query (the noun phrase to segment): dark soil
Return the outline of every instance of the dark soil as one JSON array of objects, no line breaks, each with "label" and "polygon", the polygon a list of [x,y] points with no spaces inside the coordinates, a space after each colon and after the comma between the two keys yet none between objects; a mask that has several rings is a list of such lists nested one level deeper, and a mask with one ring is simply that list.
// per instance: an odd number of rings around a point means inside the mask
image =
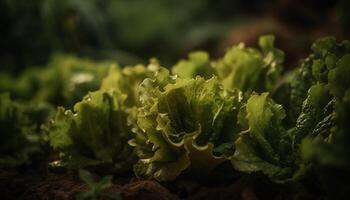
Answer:
[{"label": "dark soil", "polygon": [[[88,188],[86,184],[73,175],[58,173],[49,173],[45,176],[41,177],[33,174],[31,175],[23,175],[16,172],[0,171],[0,192],[1,196],[0,199],[5,200],[10,200],[14,199],[23,200],[71,200],[76,199],[77,194],[87,190]],[[109,192],[119,193],[123,198],[133,200],[133,199],[160,200],[166,199],[167,200],[174,200],[178,199],[175,195],[171,194],[165,187],[161,186],[157,181],[145,180],[129,179],[131,180],[119,180],[111,187],[106,191]]]},{"label": "dark soil", "polygon": [[[115,179],[112,186],[106,192],[118,194],[125,200],[137,200],[141,199],[152,200],[175,200],[179,199],[196,200],[209,200],[213,199],[217,200],[234,199],[250,200],[265,199],[319,199],[316,197],[306,193],[297,193],[276,187],[276,185],[268,185],[256,179],[245,178],[241,178],[233,183],[219,186],[201,185],[197,183],[186,181],[162,185],[156,181],[152,180],[141,180],[134,178],[130,178],[122,177],[118,178],[114,177]],[[62,172],[49,172],[44,175],[40,175],[33,173],[22,173],[15,171],[0,171],[0,200],[71,200],[76,199],[77,194],[88,190],[88,186],[83,182],[76,175]]]}]

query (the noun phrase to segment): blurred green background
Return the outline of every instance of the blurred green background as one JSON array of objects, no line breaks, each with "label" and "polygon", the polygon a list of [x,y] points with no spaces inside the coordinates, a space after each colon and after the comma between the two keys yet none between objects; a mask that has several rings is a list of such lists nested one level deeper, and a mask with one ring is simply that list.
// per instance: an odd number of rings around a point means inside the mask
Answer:
[{"label": "blurred green background", "polygon": [[157,57],[166,66],[170,66],[191,51],[200,49],[209,51],[213,57],[222,55],[226,48],[241,41],[254,46],[259,35],[271,32],[277,36],[277,45],[287,52],[287,65],[292,65],[302,56],[306,53],[311,42],[316,38],[327,35],[334,35],[341,39],[348,38],[350,26],[349,14],[347,10],[350,6],[348,0],[253,0],[249,1],[245,0],[0,0],[0,18],[2,27],[0,33],[0,66],[2,70],[15,74],[30,66],[42,66],[46,64],[53,53],[71,53],[81,56],[96,59],[108,59],[118,61],[121,65],[141,63],[145,63],[151,57]]}]

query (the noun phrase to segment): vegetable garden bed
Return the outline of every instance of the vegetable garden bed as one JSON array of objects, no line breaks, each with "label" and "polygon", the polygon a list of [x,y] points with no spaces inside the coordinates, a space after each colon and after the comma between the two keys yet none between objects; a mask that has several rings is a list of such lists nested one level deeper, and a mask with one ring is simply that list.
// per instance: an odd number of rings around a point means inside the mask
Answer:
[{"label": "vegetable garden bed", "polygon": [[5,74],[1,75],[0,90],[5,92],[0,95],[0,126],[2,139],[0,143],[0,185],[4,199],[233,199],[348,199],[350,188],[349,179],[350,171],[350,129],[348,121],[350,117],[350,41],[344,41],[339,43],[332,37],[322,38],[311,45],[312,52],[295,71],[284,71],[283,64],[285,55],[282,50],[275,48],[273,36],[269,35],[259,38],[259,48],[248,48],[242,43],[229,49],[223,57],[212,61],[206,52],[194,52],[171,68],[162,67],[158,60],[152,59],[147,66],[141,65],[121,67],[112,61],[99,62],[62,55],[55,56],[46,69],[32,69],[15,78]]}]

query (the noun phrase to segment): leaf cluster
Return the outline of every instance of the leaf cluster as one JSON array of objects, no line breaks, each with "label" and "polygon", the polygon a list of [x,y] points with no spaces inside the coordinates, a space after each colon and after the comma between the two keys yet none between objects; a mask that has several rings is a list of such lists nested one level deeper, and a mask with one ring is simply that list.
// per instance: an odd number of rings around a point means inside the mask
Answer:
[{"label": "leaf cluster", "polygon": [[[224,173],[250,174],[261,174],[276,183],[300,183],[309,176],[324,180],[325,185],[332,182],[320,170],[342,171],[349,176],[350,164],[349,154],[350,68],[350,42],[346,41],[339,43],[332,37],[320,39],[312,45],[312,53],[304,60],[296,71],[283,73],[284,55],[282,51],[274,47],[274,36],[262,36],[259,40],[259,48],[245,47],[243,43],[230,48],[222,58],[212,61],[206,52],[192,52],[188,58],[180,61],[170,69],[162,67],[155,58],[147,65],[128,66],[121,68],[115,64],[106,69],[99,63],[92,64],[86,61],[65,59],[57,64],[59,72],[64,74],[57,91],[68,102],[72,102],[85,91],[90,91],[70,109],[59,107],[54,118],[43,127],[48,143],[59,155],[58,164],[72,170],[85,169],[105,173],[123,173],[133,171],[138,178],[154,178],[160,181],[172,181],[182,175],[189,175],[199,178],[208,177],[226,163],[232,167]],[[8,133],[9,147],[2,146],[3,151],[19,151],[23,146],[25,125],[20,124],[24,121],[17,113],[15,105],[4,95],[1,104],[1,119],[3,124],[18,120]],[[84,87],[74,80],[85,77],[86,73],[90,73],[97,77],[95,82],[88,81]],[[77,89],[70,93],[72,87]]]}]

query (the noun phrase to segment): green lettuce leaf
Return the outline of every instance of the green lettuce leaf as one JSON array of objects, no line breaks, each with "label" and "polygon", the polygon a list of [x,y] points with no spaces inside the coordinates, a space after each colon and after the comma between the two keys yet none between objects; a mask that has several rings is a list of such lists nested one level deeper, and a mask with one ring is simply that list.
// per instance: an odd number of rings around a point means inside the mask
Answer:
[{"label": "green lettuce leaf", "polygon": [[327,37],[317,40],[312,46],[313,52],[304,60],[301,66],[290,83],[291,89],[289,101],[290,105],[286,105],[289,109],[288,113],[288,118],[293,125],[298,118],[301,112],[304,100],[306,99],[308,92],[311,86],[317,83],[322,83],[327,84],[329,77],[329,70],[334,69],[340,58],[349,53],[350,51],[350,42],[346,41],[340,42],[342,43],[337,43],[334,37]]},{"label": "green lettuce leaf", "polygon": [[[294,111],[299,114],[296,121],[296,125],[294,130],[295,136],[294,145],[301,145],[301,152],[305,161],[313,160],[317,162],[321,162],[329,164],[333,162],[336,156],[331,156],[329,152],[331,152],[331,146],[326,152],[324,147],[335,141],[335,135],[343,135],[338,127],[341,126],[340,119],[342,114],[347,108],[346,104],[343,98],[350,85],[349,77],[350,49],[350,41],[344,41],[339,43],[332,37],[328,37],[317,40],[312,46],[313,53],[309,57],[305,59],[300,72],[291,84],[294,94],[299,93],[299,94],[291,97],[292,101],[295,105],[304,98],[303,104],[298,106],[292,106],[292,108],[298,108],[299,111]],[[294,87],[299,84],[303,84],[305,89]],[[333,160],[328,162],[324,162],[324,160]],[[304,91],[309,87],[308,92]],[[308,81],[303,80],[306,77]],[[333,145],[337,147],[342,145]]]},{"label": "green lettuce leaf", "polygon": [[237,170],[250,173],[255,172],[261,172],[267,175],[273,181],[281,183],[291,181],[295,181],[304,176],[310,168],[312,163],[310,158],[313,150],[308,145],[316,145],[316,141],[323,141],[329,139],[331,130],[334,126],[334,106],[335,102],[330,93],[329,86],[323,83],[312,85],[307,94],[307,96],[303,103],[301,112],[294,127],[288,130],[283,126],[283,120],[285,120],[286,114],[282,106],[275,103],[269,98],[267,92],[260,95],[253,95],[248,99],[246,107],[246,122],[249,126],[248,130],[243,132],[236,141],[236,150],[232,160],[232,164]]},{"label": "green lettuce leaf", "polygon": [[240,171],[249,173],[256,172],[261,172],[267,175],[270,179],[278,182],[282,182],[292,178],[295,171],[294,163],[295,159],[291,143],[292,141],[292,137],[288,131],[282,126],[282,121],[286,115],[282,106],[275,103],[268,97],[268,93],[264,93],[260,95],[253,94],[248,100],[246,107],[246,118],[249,125],[249,129],[241,133],[239,137],[235,142],[236,150],[231,160],[232,163],[235,168]]},{"label": "green lettuce leaf", "polygon": [[350,139],[349,132],[350,128],[348,122],[350,110],[350,54],[347,54],[338,60],[334,67],[328,73],[329,88],[330,92],[334,97],[335,103],[332,115],[333,116],[332,125],[327,130],[326,134],[313,140],[306,138],[302,145],[304,158],[315,162],[322,166],[326,166],[344,170],[350,170],[350,160],[348,157],[348,153],[350,153],[349,143]]},{"label": "green lettuce leaf", "polygon": [[307,97],[304,102],[302,108],[301,112],[297,120],[295,127],[293,131],[294,135],[294,141],[293,141],[295,145],[300,145],[302,139],[307,138],[314,138],[318,136],[321,137],[321,136],[325,137],[330,134],[330,129],[334,123],[334,116],[333,109],[335,101],[331,99],[333,99],[326,84],[316,84],[311,87],[308,92]]},{"label": "green lettuce leaf", "polygon": [[74,107],[74,112],[59,108],[54,120],[50,123],[46,129],[50,145],[56,150],[60,152],[61,158],[60,163],[70,169],[75,169],[86,168],[94,170],[99,170],[103,169],[106,172],[121,172],[129,170],[134,158],[132,148],[127,143],[131,136],[130,129],[127,125],[127,115],[124,103],[126,97],[115,91],[106,92],[102,91],[98,91],[87,94],[82,101],[77,103]]},{"label": "green lettuce leaf", "polygon": [[[303,160],[312,163],[313,171],[316,172],[322,188],[330,199],[340,199],[345,196],[349,196],[349,186],[348,182],[350,171],[350,161],[349,157],[350,151],[350,136],[349,132],[350,128],[349,122],[350,114],[350,63],[350,54],[346,54],[338,60],[334,64],[329,70],[328,77],[328,85],[330,93],[333,98],[332,101],[335,102],[332,109],[332,120],[327,121],[323,120],[322,126],[319,126],[322,131],[315,137],[306,137],[301,144],[301,152]],[[348,44],[347,48],[343,47],[342,49],[349,52],[350,48],[349,42],[344,42],[341,44]],[[315,118],[319,118],[318,116],[314,116]],[[322,112],[317,115],[322,115]]]},{"label": "green lettuce leaf", "polygon": [[5,76],[6,80],[2,80],[0,83],[0,90],[3,91],[10,92],[13,97],[17,99],[26,100],[45,101],[57,105],[72,106],[90,91],[93,91],[99,88],[102,80],[107,74],[108,68],[112,63],[107,61],[100,62],[96,62],[88,59],[84,59],[69,55],[54,55],[46,67],[36,67],[25,71],[17,77]]},{"label": "green lettuce leaf", "polygon": [[248,94],[253,91],[258,92],[270,91],[274,89],[276,82],[280,78],[281,66],[284,60],[284,55],[281,50],[274,48],[274,37],[269,35],[260,37],[259,42],[260,50],[253,48],[247,48],[242,43],[237,46],[235,46],[228,50],[222,59],[214,63],[215,70],[225,89],[232,89],[236,88]]},{"label": "green lettuce leaf", "polygon": [[160,67],[158,61],[152,59],[151,62],[148,66],[141,65],[131,66],[127,66],[122,69],[116,66],[111,66],[107,76],[103,80],[100,89],[105,91],[112,90],[116,90],[127,96],[125,103],[128,107],[138,106],[140,105],[139,94],[138,88],[144,79],[153,77],[155,73],[159,71]]},{"label": "green lettuce leaf", "polygon": [[41,124],[46,122],[53,113],[53,110],[51,106],[43,103],[32,103],[22,104],[11,100],[9,93],[0,94],[0,121],[1,137],[2,139],[0,143],[0,167],[13,167],[25,164],[30,164],[32,160],[39,157],[44,160],[42,150],[44,146],[44,138],[40,128]]},{"label": "green lettuce leaf", "polygon": [[180,60],[176,65],[172,67],[172,72],[182,78],[195,78],[196,76],[200,76],[205,78],[207,79],[212,77],[215,73],[214,69],[211,64],[209,57],[209,56],[206,52],[200,51],[196,51],[198,52],[193,52],[188,55],[188,60]]},{"label": "green lettuce leaf", "polygon": [[[144,105],[136,110],[134,122],[138,125],[132,130],[135,134],[134,138],[129,142],[134,147],[139,159],[138,163],[134,167],[134,171],[138,177],[153,177],[161,181],[166,181],[173,180],[185,170],[193,170],[194,174],[204,175],[224,161],[223,156],[233,152],[233,142],[239,130],[239,125],[235,125],[238,111],[240,107],[241,96],[240,92],[236,91],[229,92],[223,89],[218,80],[214,77],[208,80],[198,77],[195,79],[185,79],[157,78],[157,76],[153,79],[147,79],[141,84],[140,91],[142,91],[141,100]],[[167,74],[164,68],[164,73],[158,74],[161,77]],[[168,80],[166,82],[158,80]],[[201,166],[205,164],[205,169]]]}]

